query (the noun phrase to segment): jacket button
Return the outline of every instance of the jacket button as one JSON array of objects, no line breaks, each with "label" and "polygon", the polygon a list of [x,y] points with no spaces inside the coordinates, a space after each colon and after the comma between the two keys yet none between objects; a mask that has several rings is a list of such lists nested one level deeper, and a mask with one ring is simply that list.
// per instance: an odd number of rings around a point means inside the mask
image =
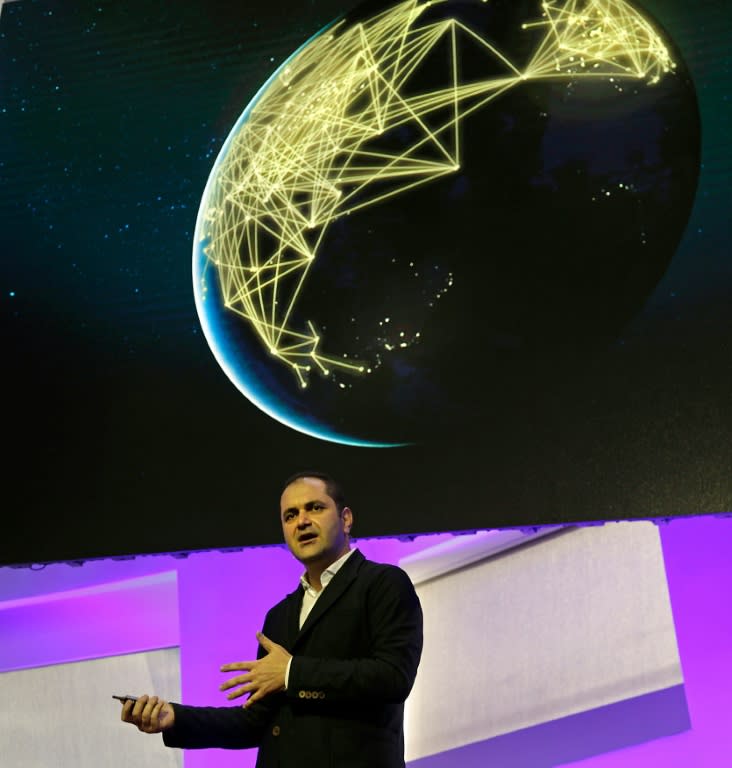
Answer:
[{"label": "jacket button", "polygon": [[306,693],[304,690],[300,690],[298,694],[299,698],[305,698],[306,694]]},{"label": "jacket button", "polygon": [[319,692],[318,693],[318,698],[323,699],[324,699],[326,695],[325,692],[321,691]]},{"label": "jacket button", "polygon": [[275,725],[272,730],[272,735],[275,736],[279,736],[280,734],[280,727],[277,725]]}]

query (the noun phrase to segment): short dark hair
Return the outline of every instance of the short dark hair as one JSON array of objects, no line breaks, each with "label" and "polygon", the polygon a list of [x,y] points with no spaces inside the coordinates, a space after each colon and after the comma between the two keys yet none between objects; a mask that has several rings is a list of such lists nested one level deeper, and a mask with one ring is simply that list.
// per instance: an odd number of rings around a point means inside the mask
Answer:
[{"label": "short dark hair", "polygon": [[342,487],[338,481],[328,474],[320,471],[303,470],[296,473],[287,478],[282,487],[282,491],[296,481],[305,478],[315,478],[323,481],[327,493],[333,500],[339,513],[347,506],[345,495]]}]

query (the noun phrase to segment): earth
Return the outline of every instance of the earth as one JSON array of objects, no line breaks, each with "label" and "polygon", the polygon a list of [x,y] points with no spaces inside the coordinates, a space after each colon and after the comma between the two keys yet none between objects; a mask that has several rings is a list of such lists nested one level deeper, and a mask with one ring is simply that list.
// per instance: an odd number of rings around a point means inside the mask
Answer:
[{"label": "earth", "polygon": [[236,387],[258,407],[290,428],[326,440],[352,445],[387,446],[421,443],[489,430],[496,413],[523,406],[549,377],[568,376],[618,340],[629,322],[641,311],[668,268],[685,229],[695,196],[700,160],[700,123],[694,84],[677,48],[658,22],[639,7],[612,0],[547,4],[526,0],[368,1],[321,30],[282,64],[242,113],[217,158],[201,201],[193,251],[194,294],[203,329],[214,356]]}]

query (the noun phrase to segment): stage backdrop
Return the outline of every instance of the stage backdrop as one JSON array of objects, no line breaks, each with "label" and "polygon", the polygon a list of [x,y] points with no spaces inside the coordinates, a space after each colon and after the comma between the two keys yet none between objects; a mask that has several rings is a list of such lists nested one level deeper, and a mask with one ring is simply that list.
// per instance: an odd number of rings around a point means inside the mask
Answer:
[{"label": "stage backdrop", "polygon": [[[465,746],[415,761],[413,765],[520,768],[567,765],[597,768],[724,766],[732,749],[727,695],[732,685],[730,588],[732,584],[732,521],[699,516],[675,519],[657,527],[638,521],[543,534],[519,549],[504,549],[532,537],[496,530],[468,536],[432,535],[405,542],[389,539],[356,542],[368,559],[404,565],[416,581],[444,570],[458,555],[462,568],[447,575],[461,580],[460,603],[498,607],[497,621],[487,623],[484,613],[462,614],[449,658],[484,639],[473,679],[454,682],[469,698],[481,684],[489,692],[513,691],[511,677],[543,693],[518,714],[535,722],[542,708],[582,686],[590,696],[572,714],[544,711],[551,719],[535,725],[488,736],[498,721],[486,716],[479,732],[463,730]],[[165,554],[89,562],[80,568],[57,562],[38,569],[0,568],[0,679],[5,695],[0,702],[0,745],[4,758],[13,748],[25,756],[24,768],[46,768],[49,755],[40,753],[37,720],[44,717],[66,727],[54,753],[54,765],[96,766],[112,745],[118,751],[104,765],[166,765],[175,751],[165,749],[159,736],[147,737],[119,722],[119,704],[111,694],[150,691],[192,704],[222,706],[229,703],[218,685],[228,676],[218,670],[221,663],[252,658],[265,610],[298,583],[301,567],[282,546],[233,553],[205,552],[178,559]],[[435,705],[431,685],[444,689],[444,679],[435,679],[433,662],[444,649],[438,615],[453,611],[454,602],[431,601],[440,578],[418,584],[430,610],[423,661],[408,706],[407,743],[421,732],[414,720]],[[257,750],[190,750],[184,755],[185,768],[254,768]],[[476,702],[475,712],[491,710],[505,726],[513,697],[505,697],[499,714],[493,694]],[[555,549],[573,541],[586,542],[568,560]],[[551,608],[559,619],[573,613],[577,620],[565,624],[543,621]],[[619,686],[596,685],[597,675],[607,671]],[[541,585],[532,585],[529,574],[542,559]],[[180,679],[164,662],[180,655]],[[543,640],[565,638],[556,654]],[[465,588],[479,570],[482,574],[475,590]],[[656,538],[655,553],[644,546],[650,534]],[[584,680],[574,674],[581,668],[594,670]],[[608,632],[597,642],[595,633],[604,623]],[[491,663],[498,677],[483,677]],[[680,659],[683,685],[675,685]],[[627,622],[642,607],[643,619]],[[88,710],[83,718],[78,716],[79,701]],[[508,663],[495,668],[496,653]],[[408,760],[418,754],[408,745]],[[104,734],[105,747],[94,748]]]},{"label": "stage backdrop", "polygon": [[732,332],[730,235],[729,4],[724,0],[609,0],[396,2],[156,0],[54,2],[21,0],[0,4],[0,301],[5,348],[4,513],[15,520],[0,539],[0,565],[271,544],[280,540],[277,502],[283,477],[301,468],[322,468],[343,479],[357,516],[357,535],[373,537],[443,531],[723,513],[732,510]]}]

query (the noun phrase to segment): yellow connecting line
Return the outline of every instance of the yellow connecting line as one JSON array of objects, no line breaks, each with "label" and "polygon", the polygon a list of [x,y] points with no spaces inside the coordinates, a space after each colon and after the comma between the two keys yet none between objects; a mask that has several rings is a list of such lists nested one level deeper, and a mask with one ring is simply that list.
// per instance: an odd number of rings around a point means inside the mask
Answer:
[{"label": "yellow connecting line", "polygon": [[[457,171],[461,165],[460,124],[467,116],[526,81],[576,79],[580,77],[626,78],[653,84],[675,67],[658,34],[633,8],[620,0],[574,0],[543,3],[541,17],[523,25],[523,30],[542,28],[545,32],[528,63],[513,62],[487,40],[455,18],[417,26],[416,21],[431,7],[446,0],[407,0],[350,28],[341,22],[318,37],[283,67],[233,138],[209,185],[200,230],[208,265],[215,269],[226,307],[249,323],[271,355],[290,367],[304,388],[313,370],[327,376],[334,370],[359,374],[369,369],[366,363],[322,352],[320,335],[310,320],[301,328],[292,327],[291,316],[329,225],[335,220]],[[449,49],[443,84],[433,90],[413,92],[413,77],[437,46]],[[461,46],[480,46],[498,74],[477,82],[460,81]],[[412,143],[396,152],[381,146],[379,137],[401,126],[409,126]]]}]

